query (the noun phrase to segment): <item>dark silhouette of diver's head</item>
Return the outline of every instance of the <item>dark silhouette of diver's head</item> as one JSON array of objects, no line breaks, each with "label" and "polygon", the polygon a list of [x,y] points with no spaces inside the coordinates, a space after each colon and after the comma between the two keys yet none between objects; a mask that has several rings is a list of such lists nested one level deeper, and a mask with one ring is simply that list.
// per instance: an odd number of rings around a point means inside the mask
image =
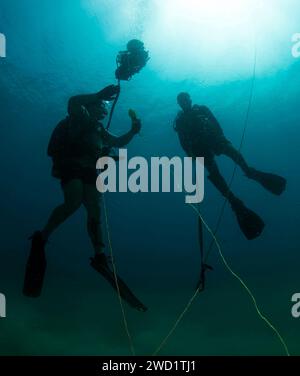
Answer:
[{"label": "dark silhouette of diver's head", "polygon": [[91,117],[93,119],[97,121],[102,120],[108,115],[108,111],[106,107],[105,102],[101,101],[99,102],[98,102],[86,105],[86,108],[89,113],[89,114]]},{"label": "dark silhouette of diver's head", "polygon": [[181,92],[177,97],[177,101],[179,105],[183,110],[185,112],[190,111],[192,108],[192,101],[190,95],[186,92]]}]

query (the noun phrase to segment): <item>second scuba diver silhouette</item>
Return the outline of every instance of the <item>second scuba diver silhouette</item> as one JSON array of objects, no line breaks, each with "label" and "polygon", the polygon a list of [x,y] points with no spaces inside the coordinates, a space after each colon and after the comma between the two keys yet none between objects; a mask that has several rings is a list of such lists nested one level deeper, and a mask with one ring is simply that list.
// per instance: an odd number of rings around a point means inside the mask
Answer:
[{"label": "second scuba diver silhouette", "polygon": [[177,133],[182,147],[189,157],[205,157],[205,167],[209,174],[208,178],[221,193],[225,197],[227,198],[237,218],[240,227],[246,238],[250,240],[259,236],[262,232],[264,228],[264,221],[255,213],[246,207],[242,201],[237,197],[233,193],[220,173],[218,166],[215,160],[215,156],[225,155],[232,159],[243,171],[248,178],[256,181],[273,194],[278,195],[282,194],[286,186],[286,180],[282,177],[269,173],[262,172],[248,166],[245,160],[239,151],[226,139],[219,123],[207,106],[193,105],[189,93],[182,92],[177,97],[177,101],[182,110],[178,114],[175,120],[175,129]]}]

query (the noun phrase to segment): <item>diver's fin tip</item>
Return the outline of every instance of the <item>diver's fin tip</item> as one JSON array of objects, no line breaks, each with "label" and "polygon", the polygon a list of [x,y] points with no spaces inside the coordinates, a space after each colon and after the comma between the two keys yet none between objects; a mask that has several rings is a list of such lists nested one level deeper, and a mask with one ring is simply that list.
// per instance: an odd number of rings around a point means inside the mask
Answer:
[{"label": "diver's fin tip", "polygon": [[144,307],[136,307],[136,309],[140,312],[144,313],[148,311],[148,308],[143,306]]},{"label": "diver's fin tip", "polygon": [[27,261],[24,279],[22,292],[24,296],[32,298],[36,298],[40,297],[42,292],[44,281],[47,265],[45,250],[45,245],[46,243],[40,231],[36,231],[30,238],[32,242],[31,247],[30,253]]},{"label": "diver's fin tip", "polygon": [[286,189],[287,184],[287,180],[285,178],[275,174],[262,172],[255,169],[251,169],[248,175],[249,178],[254,180],[261,184],[264,188],[275,195],[281,195]]},{"label": "diver's fin tip", "polygon": [[248,240],[253,240],[259,237],[262,233],[264,229],[265,225],[264,221],[254,212],[246,207],[241,201],[236,201],[233,207],[233,211],[235,212],[240,229]]},{"label": "diver's fin tip", "polygon": [[127,302],[131,308],[136,309],[141,312],[146,312],[148,309],[133,293],[121,278],[112,271],[107,264],[103,264],[96,262],[95,258],[91,258],[91,267],[101,274],[113,288],[120,296],[123,300]]}]

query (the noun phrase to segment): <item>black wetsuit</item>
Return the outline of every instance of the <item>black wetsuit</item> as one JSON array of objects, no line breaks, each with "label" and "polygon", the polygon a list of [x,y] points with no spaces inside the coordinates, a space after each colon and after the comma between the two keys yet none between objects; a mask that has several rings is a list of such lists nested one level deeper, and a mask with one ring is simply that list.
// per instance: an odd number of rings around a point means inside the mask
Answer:
[{"label": "black wetsuit", "polygon": [[220,173],[214,157],[220,155],[225,155],[229,157],[238,164],[247,175],[249,171],[249,167],[239,151],[234,148],[230,141],[227,140],[219,123],[207,106],[194,105],[190,111],[186,112],[180,111],[176,118],[174,127],[178,135],[182,147],[189,157],[205,157],[205,166],[209,173],[209,178],[219,191],[230,200],[234,198],[233,194],[229,191],[229,187]]},{"label": "black wetsuit", "polygon": [[96,185],[97,174],[96,165],[97,159],[104,155],[112,148],[120,148],[126,146],[131,140],[135,134],[132,130],[121,136],[117,137],[106,131],[102,123],[91,120],[83,107],[82,112],[74,116],[68,116],[58,124],[51,137],[48,148],[48,155],[52,157],[53,161],[53,167],[52,172],[53,176],[61,179],[62,186],[74,179],[79,179],[85,184]]}]

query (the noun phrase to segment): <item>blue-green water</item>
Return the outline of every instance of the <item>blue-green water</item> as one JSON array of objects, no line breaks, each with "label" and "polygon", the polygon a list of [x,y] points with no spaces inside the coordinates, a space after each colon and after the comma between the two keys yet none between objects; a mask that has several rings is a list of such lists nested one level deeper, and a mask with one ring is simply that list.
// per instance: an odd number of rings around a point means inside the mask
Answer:
[{"label": "blue-green water", "polygon": [[[86,231],[85,214],[82,208],[54,234],[48,246],[48,268],[42,298],[29,300],[22,295],[24,269],[29,247],[28,237],[45,223],[50,211],[63,199],[59,183],[50,176],[51,163],[45,152],[53,127],[66,113],[66,102],[72,94],[95,92],[114,81],[115,57],[131,38],[142,38],[152,57],[145,69],[124,85],[111,128],[114,133],[121,134],[129,129],[128,108],[134,108],[143,122],[142,136],[135,138],[128,148],[129,156],[184,156],[171,123],[178,112],[175,95],[182,90],[190,91],[196,103],[208,105],[220,121],[226,135],[237,147],[240,143],[250,94],[255,47],[257,51],[257,66],[253,102],[242,152],[251,166],[286,176],[289,186],[282,197],[273,196],[238,171],[232,188],[246,204],[262,216],[267,225],[261,237],[249,243],[243,236],[230,209],[226,210],[218,236],[223,252],[231,266],[247,283],[254,293],[262,310],[279,330],[293,354],[299,355],[300,320],[291,316],[291,296],[299,290],[299,143],[299,106],[300,60],[291,56],[292,35],[300,31],[297,1],[263,0],[263,9],[247,11],[250,2],[242,0],[226,14],[224,24],[218,8],[197,8],[194,1],[185,1],[184,14],[178,0],[175,7],[154,1],[92,1],[67,0],[19,1],[0,1],[0,32],[6,35],[7,58],[0,58],[1,147],[0,152],[1,169],[0,200],[1,207],[0,290],[7,297],[7,318],[0,320],[0,355],[125,355],[130,353],[118,298],[106,283],[88,266],[92,250]],[[116,194],[106,194],[110,231],[118,271],[150,309],[145,315],[126,308],[129,328],[138,354],[151,354],[165,337],[193,294],[198,275],[200,258],[197,240],[197,218],[193,210],[185,204],[183,194]],[[258,317],[249,296],[228,272],[214,247],[210,262],[215,270],[208,274],[207,289],[196,300],[162,350],[161,355],[282,355],[284,351],[277,337]],[[207,180],[201,211],[210,226],[214,227],[224,200]],[[230,160],[220,156],[218,162],[225,177],[230,178],[234,166]],[[254,11],[258,13],[251,18],[242,17]]]}]

